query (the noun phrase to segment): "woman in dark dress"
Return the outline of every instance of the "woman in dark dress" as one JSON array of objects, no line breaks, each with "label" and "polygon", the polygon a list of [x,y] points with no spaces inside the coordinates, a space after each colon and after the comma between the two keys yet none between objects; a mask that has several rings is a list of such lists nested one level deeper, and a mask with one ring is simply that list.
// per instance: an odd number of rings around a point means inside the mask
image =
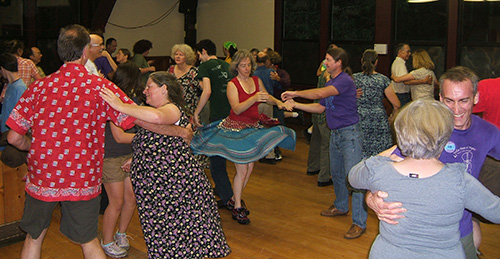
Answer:
[{"label": "woman in dark dress", "polygon": [[[131,179],[135,191],[140,220],[148,250],[148,258],[164,258],[177,257],[182,258],[223,257],[230,253],[220,222],[220,218],[211,187],[206,176],[193,156],[190,147],[182,138],[158,134],[141,128],[132,141],[132,146],[134,151],[131,169]],[[122,103],[109,89],[103,89],[100,95],[115,109],[144,121],[157,124],[172,124],[185,127],[189,122],[183,107],[182,89],[174,75],[166,72],[154,72],[148,79],[144,92],[147,101],[152,107],[129,105]]]}]

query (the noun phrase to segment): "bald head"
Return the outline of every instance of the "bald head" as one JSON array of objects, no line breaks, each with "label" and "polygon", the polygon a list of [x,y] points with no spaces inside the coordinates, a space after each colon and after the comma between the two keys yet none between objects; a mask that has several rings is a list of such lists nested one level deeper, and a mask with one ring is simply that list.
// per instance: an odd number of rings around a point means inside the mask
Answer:
[{"label": "bald head", "polygon": [[103,40],[102,37],[96,34],[90,34],[90,45],[88,53],[89,53],[89,59],[93,61],[101,56],[104,48],[103,44]]}]

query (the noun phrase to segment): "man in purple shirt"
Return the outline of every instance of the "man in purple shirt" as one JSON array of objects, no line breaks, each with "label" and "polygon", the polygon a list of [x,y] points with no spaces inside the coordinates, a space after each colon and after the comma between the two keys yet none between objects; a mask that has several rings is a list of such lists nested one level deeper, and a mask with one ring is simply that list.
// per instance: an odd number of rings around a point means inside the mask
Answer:
[{"label": "man in purple shirt", "polygon": [[[500,130],[493,125],[472,114],[473,107],[478,101],[480,96],[477,93],[478,78],[471,69],[463,67],[455,67],[447,71],[440,79],[441,90],[440,95],[440,100],[451,109],[454,115],[454,130],[449,141],[439,159],[444,163],[460,162],[466,164],[468,173],[478,178],[481,167],[487,155],[500,159]],[[389,195],[382,190],[374,194],[369,192],[366,198],[367,205],[374,210],[380,220],[393,224],[397,224],[397,219],[404,217],[404,205],[398,202],[392,203],[386,203],[382,200]],[[468,259],[477,257],[472,235],[472,224],[471,213],[465,210],[459,226],[461,241]]]}]

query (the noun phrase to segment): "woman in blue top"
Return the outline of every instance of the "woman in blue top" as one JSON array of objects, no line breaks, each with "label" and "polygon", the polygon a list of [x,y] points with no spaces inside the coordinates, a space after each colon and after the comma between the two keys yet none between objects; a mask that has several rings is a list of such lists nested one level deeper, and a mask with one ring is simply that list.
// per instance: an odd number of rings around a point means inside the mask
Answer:
[{"label": "woman in blue top", "polygon": [[[321,216],[332,217],[346,215],[349,209],[349,193],[347,186],[346,178],[350,169],[362,159],[362,135],[358,124],[359,118],[357,110],[356,89],[348,67],[348,56],[345,50],[341,48],[332,48],[327,51],[325,62],[326,69],[331,76],[325,87],[298,91],[287,91],[282,94],[282,99],[287,101],[296,108],[307,112],[320,113],[326,110],[326,118],[328,127],[331,131],[330,138],[330,169],[336,198],[333,204],[327,209],[321,212]],[[344,236],[348,239],[358,238],[366,231],[367,210],[364,206],[364,192],[354,190],[352,196],[352,214],[353,224]],[[319,103],[302,104],[292,101],[296,97],[314,100],[321,99]]]}]

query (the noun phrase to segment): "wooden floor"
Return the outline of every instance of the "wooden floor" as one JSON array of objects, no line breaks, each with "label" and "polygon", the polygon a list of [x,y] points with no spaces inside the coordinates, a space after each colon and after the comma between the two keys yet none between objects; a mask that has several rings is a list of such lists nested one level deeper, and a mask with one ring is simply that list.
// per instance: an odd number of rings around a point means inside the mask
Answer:
[{"label": "wooden floor", "polygon": [[[295,152],[283,150],[283,161],[275,165],[256,163],[255,169],[243,195],[246,203],[251,212],[249,225],[240,225],[232,219],[229,211],[221,208],[222,225],[232,252],[227,258],[366,258],[371,244],[378,232],[378,221],[373,212],[369,211],[367,232],[359,239],[347,240],[342,237],[350,226],[352,221],[350,217],[326,218],[319,215],[320,211],[330,206],[334,198],[333,187],[316,187],[317,176],[309,176],[305,175],[308,146],[302,136],[303,125],[292,126],[296,129],[298,135],[297,148]],[[42,258],[83,258],[80,247],[70,242],[59,233],[59,225],[60,213],[58,209],[54,214],[52,223],[43,246]],[[480,249],[484,255],[480,258],[500,258],[500,225],[482,225],[483,233],[483,241]],[[128,258],[147,258],[146,249],[137,215],[135,215],[128,232],[133,238]],[[8,246],[0,247],[0,258],[19,258],[23,242],[19,242]],[[234,166],[228,162],[228,169],[231,179],[234,174]]]}]

